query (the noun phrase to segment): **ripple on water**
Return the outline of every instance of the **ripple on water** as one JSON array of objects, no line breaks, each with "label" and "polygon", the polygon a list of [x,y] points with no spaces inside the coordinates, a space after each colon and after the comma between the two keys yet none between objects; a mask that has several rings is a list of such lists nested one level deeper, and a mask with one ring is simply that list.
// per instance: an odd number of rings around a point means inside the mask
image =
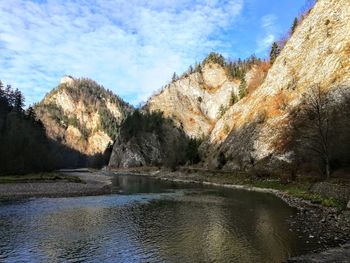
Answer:
[{"label": "ripple on water", "polygon": [[166,184],[146,178],[135,178],[126,176],[115,181],[115,187],[125,194],[119,195],[52,199],[48,198],[34,199],[18,202],[0,203],[0,261],[12,262],[180,262],[277,262],[285,260],[288,256],[303,253],[314,248],[314,244],[306,243],[306,238],[295,235],[286,219],[295,214],[295,210],[287,206],[280,200],[271,195],[241,191],[203,187]]}]

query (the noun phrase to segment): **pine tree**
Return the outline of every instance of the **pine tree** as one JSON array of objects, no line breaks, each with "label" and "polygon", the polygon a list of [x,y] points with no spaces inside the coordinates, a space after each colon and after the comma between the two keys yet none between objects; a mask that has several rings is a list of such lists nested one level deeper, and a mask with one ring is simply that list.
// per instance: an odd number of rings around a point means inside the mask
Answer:
[{"label": "pine tree", "polygon": [[239,88],[239,93],[240,99],[244,98],[247,94],[248,93],[247,88],[247,83],[244,76],[243,78],[242,76],[241,81]]},{"label": "pine tree", "polygon": [[172,82],[174,82],[178,80],[178,76],[177,76],[176,72],[174,72],[172,78]]},{"label": "pine tree", "polygon": [[0,80],[0,130],[1,128],[1,118],[5,115],[7,114],[8,106],[8,102],[4,88],[4,86],[2,82]]},{"label": "pine tree", "polygon": [[6,100],[6,96],[4,88],[4,86],[1,80],[0,81],[0,101],[3,102]]},{"label": "pine tree", "polygon": [[202,68],[201,64],[196,64],[195,67],[194,72],[202,73]]},{"label": "pine tree", "polygon": [[24,103],[24,97],[21,92],[17,89],[16,89],[13,95],[14,99],[14,109],[19,112],[22,112],[23,111]]},{"label": "pine tree", "polygon": [[191,65],[188,70],[188,74],[192,74],[194,71],[192,65]]},{"label": "pine tree", "polygon": [[295,31],[297,27],[299,22],[298,23],[298,18],[295,18],[293,22],[293,24],[291,28],[291,33],[292,35]]},{"label": "pine tree", "polygon": [[29,119],[34,122],[36,121],[36,114],[33,108],[33,107],[30,106],[26,111],[26,115],[28,118]]},{"label": "pine tree", "polygon": [[229,104],[230,106],[234,105],[237,101],[237,97],[234,92],[235,91],[231,91],[231,94]]},{"label": "pine tree", "polygon": [[208,63],[215,63],[221,65],[223,67],[225,66],[226,62],[225,63],[225,58],[220,54],[218,53],[212,52],[204,59],[203,64],[204,65]]},{"label": "pine tree", "polygon": [[0,81],[0,96],[4,96],[4,86],[1,80]]},{"label": "pine tree", "polygon": [[11,85],[7,85],[5,91],[5,96],[7,100],[9,106],[12,107],[14,106],[14,93],[11,87]]},{"label": "pine tree", "polygon": [[276,42],[273,42],[272,47],[270,53],[270,61],[271,65],[273,64],[279,55],[281,51],[280,48]]}]

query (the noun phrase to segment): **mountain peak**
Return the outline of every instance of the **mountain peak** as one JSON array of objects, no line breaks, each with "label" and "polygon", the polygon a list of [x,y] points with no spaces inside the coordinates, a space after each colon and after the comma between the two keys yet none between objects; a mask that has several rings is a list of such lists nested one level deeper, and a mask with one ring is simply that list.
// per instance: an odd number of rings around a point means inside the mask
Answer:
[{"label": "mountain peak", "polygon": [[66,75],[62,77],[60,81],[61,86],[63,84],[65,84],[69,86],[73,85],[74,81],[74,78],[73,77],[69,75]]}]

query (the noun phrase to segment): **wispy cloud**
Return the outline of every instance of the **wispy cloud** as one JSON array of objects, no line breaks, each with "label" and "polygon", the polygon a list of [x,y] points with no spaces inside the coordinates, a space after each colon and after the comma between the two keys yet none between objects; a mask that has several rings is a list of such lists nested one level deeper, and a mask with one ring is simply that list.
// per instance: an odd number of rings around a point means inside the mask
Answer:
[{"label": "wispy cloud", "polygon": [[263,31],[263,35],[258,38],[257,41],[257,48],[256,52],[259,53],[269,48],[271,45],[276,39],[276,35],[278,31],[277,22],[277,16],[273,14],[269,14],[264,16],[261,18],[261,27]]},{"label": "wispy cloud", "polygon": [[225,39],[212,37],[220,31],[233,26],[236,18],[240,15],[243,5],[243,0],[191,0],[152,0],[148,1],[132,0],[83,0],[79,1],[51,0],[12,0],[0,2],[0,79],[24,91],[28,103],[38,101],[53,87],[57,84],[61,76],[68,74],[78,77],[83,76],[91,77],[134,104],[147,98],[150,94],[168,81],[173,71],[181,71],[208,52],[225,46]]}]

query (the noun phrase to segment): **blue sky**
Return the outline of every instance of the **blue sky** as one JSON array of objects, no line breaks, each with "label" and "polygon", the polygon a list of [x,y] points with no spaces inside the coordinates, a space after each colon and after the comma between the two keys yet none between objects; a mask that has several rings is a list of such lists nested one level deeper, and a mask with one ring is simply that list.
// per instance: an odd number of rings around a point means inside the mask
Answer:
[{"label": "blue sky", "polygon": [[183,73],[190,65],[200,61],[211,51],[216,51],[229,58],[247,57],[253,53],[260,57],[266,57],[271,43],[285,34],[289,29],[295,16],[299,14],[305,4],[306,0],[146,0],[0,0],[0,79],[6,84],[12,84],[14,88],[22,90],[26,98],[27,105],[41,100],[47,92],[56,86],[63,75],[71,75],[75,77],[90,77],[134,105],[146,100],[151,94],[169,81],[173,72]]}]

